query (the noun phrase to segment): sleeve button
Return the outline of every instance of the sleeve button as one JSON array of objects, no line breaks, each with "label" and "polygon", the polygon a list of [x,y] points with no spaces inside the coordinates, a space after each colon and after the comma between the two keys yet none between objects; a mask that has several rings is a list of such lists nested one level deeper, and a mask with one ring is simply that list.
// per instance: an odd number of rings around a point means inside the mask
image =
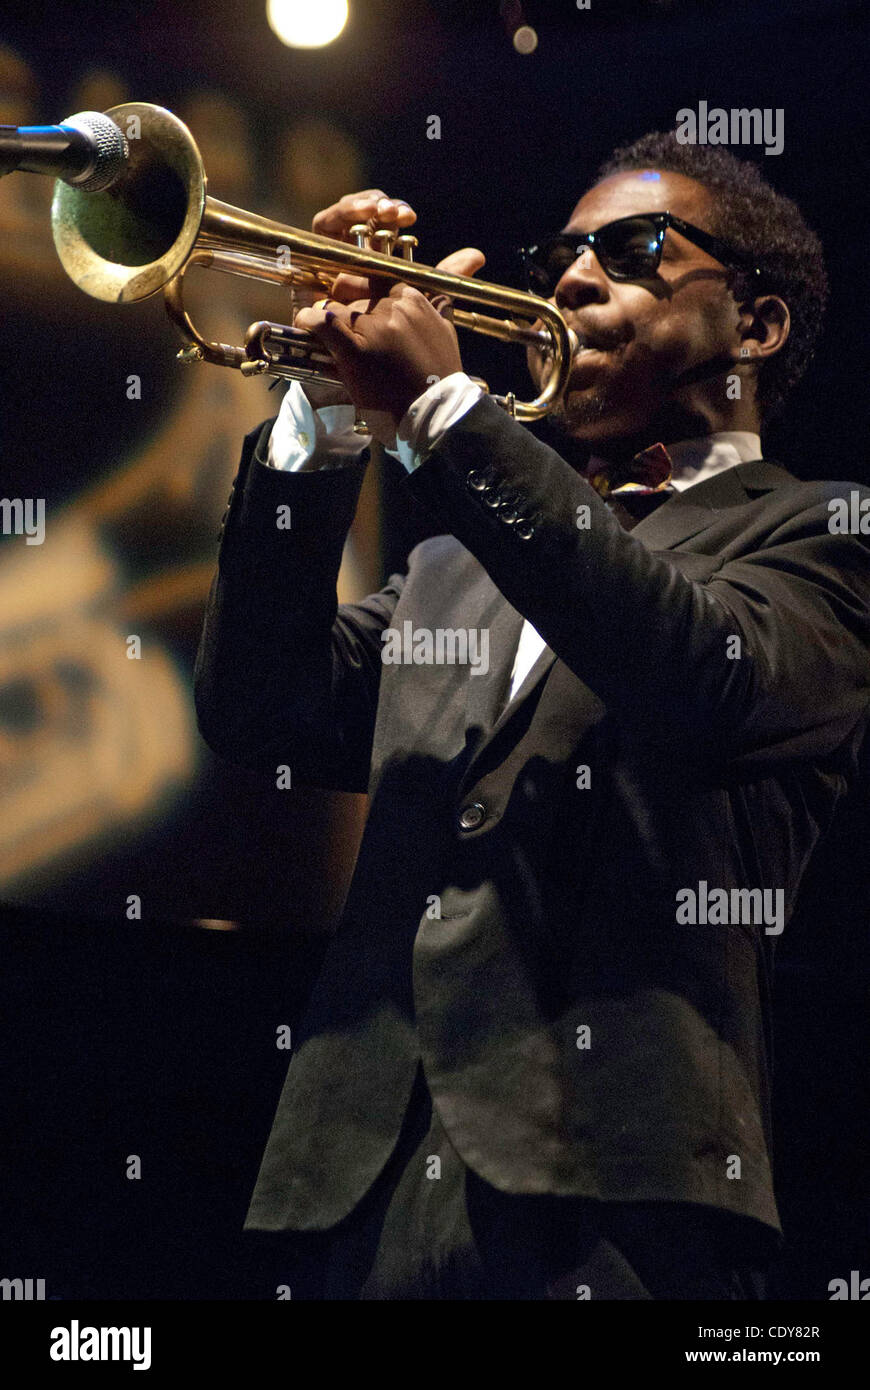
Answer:
[{"label": "sleeve button", "polygon": [[481,802],[475,802],[463,808],[459,815],[459,828],[466,831],[478,828],[486,818],[486,808]]},{"label": "sleeve button", "polygon": [[473,491],[482,492],[491,484],[491,475],[488,471],[482,470],[472,470],[467,474],[466,481],[467,486]]}]

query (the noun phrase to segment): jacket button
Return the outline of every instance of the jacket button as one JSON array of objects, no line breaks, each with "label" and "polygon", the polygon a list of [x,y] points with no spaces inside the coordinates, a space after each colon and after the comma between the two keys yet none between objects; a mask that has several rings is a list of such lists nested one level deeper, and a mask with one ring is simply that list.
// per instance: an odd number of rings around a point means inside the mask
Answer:
[{"label": "jacket button", "polygon": [[530,518],[522,517],[515,525],[514,534],[525,540],[531,539],[534,534],[535,528]]},{"label": "jacket button", "polygon": [[501,507],[498,513],[499,519],[506,524],[512,525],[518,520],[519,514],[514,506],[508,505]]},{"label": "jacket button", "polygon": [[472,830],[477,828],[482,824],[486,817],[486,807],[481,803],[477,802],[464,807],[459,816],[459,825],[462,830]]},{"label": "jacket button", "polygon": [[490,469],[485,470],[473,470],[468,473],[466,479],[467,486],[473,491],[482,492],[492,484],[492,474]]}]

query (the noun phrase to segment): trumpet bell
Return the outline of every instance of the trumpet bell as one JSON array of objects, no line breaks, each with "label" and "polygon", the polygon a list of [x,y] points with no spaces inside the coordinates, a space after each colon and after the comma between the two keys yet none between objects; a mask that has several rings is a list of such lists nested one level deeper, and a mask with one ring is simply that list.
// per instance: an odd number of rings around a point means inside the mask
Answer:
[{"label": "trumpet bell", "polygon": [[124,103],[105,112],[128,135],[129,159],[125,172],[108,190],[87,193],[59,180],[55,186],[51,217],[55,246],[63,268],[77,286],[92,297],[111,303],[134,303],[162,290],[185,265],[198,235],[206,202],[206,178],[199,152],[188,127],[169,111],[146,103]]}]

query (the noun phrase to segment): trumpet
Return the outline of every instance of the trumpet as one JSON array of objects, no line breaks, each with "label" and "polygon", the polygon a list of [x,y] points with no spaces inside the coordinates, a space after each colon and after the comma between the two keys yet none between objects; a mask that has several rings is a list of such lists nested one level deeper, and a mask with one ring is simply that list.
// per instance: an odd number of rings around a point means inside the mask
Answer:
[{"label": "trumpet", "polygon": [[566,387],[578,341],[556,307],[536,295],[439,270],[413,261],[417,237],[359,224],[350,229],[351,243],[298,229],[224,203],[207,194],[202,158],[190,131],[174,114],[158,106],[134,102],[116,106],[105,112],[128,138],[128,155],[122,174],[102,191],[88,191],[60,180],[55,185],[51,217],[53,238],[63,268],[77,286],[92,297],[111,303],[133,303],[162,291],[167,312],[186,342],[178,355],[182,361],[204,361],[257,375],[340,384],[333,360],[311,334],[290,324],[262,321],[249,325],[243,347],[207,340],[194,325],[184,305],[183,284],[187,269],[197,266],[289,287],[305,286],[328,296],[336,277],[343,272],[404,282],[429,295],[446,294],[454,301],[453,324],[464,329],[540,351],[544,369],[537,397],[524,402],[510,392],[492,398],[517,419],[529,421],[543,417],[558,403]]}]

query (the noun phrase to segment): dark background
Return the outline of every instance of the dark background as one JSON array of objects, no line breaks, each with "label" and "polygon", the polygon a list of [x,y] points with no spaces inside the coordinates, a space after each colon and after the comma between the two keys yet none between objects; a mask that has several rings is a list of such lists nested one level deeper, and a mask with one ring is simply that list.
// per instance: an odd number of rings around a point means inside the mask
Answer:
[{"label": "dark background", "polygon": [[[509,37],[520,7],[414,0],[358,0],[342,38],[321,52],[289,52],[269,32],[260,3],[193,0],[186,4],[37,6],[5,4],[0,39],[25,57],[39,77],[42,120],[62,118],[76,77],[96,64],[122,76],[132,97],[170,107],[199,87],[227,94],[249,114],[257,152],[248,207],[293,221],[299,209],[278,206],[270,174],[276,123],[313,112],[340,123],[363,153],[364,181],[410,201],[420,214],[420,259],[430,263],[458,245],[480,245],[488,253],[488,279],[510,280],[514,244],[560,226],[610,148],[650,129],[672,129],[678,108],[699,104],[785,108],[785,150],[775,157],[747,149],[777,188],[795,198],[826,246],[832,285],[830,314],[816,361],[764,450],[800,475],[868,480],[866,7],[834,0],[594,2],[590,12],[550,0],[521,7],[540,39],[533,55],[515,54]],[[281,808],[258,778],[226,770],[202,749],[196,777],[142,832],[23,879],[9,895],[0,937],[4,1076],[0,1277],[44,1277],[53,1297],[271,1298],[275,1287],[262,1249],[239,1232],[287,1061],[275,1046],[275,1028],[296,1021],[352,859],[352,837],[343,830],[325,853],[339,799],[301,790]],[[859,798],[836,830],[825,875],[811,871],[799,916],[781,944],[777,991],[775,1163],[789,1244],[774,1289],[785,1297],[826,1298],[830,1279],[870,1273],[868,1202],[867,893],[868,799]],[[6,495],[42,493],[57,506],[106,470],[131,425],[107,402],[101,362],[78,328],[14,312],[0,341]],[[383,574],[398,567],[430,522],[412,509],[389,464],[383,473]],[[136,429],[155,427],[174,389],[171,367],[155,366],[153,347],[163,331],[150,305],[129,335],[129,369],[150,373],[155,389]],[[467,366],[501,386],[513,357],[478,345],[466,351]],[[167,640],[189,676],[198,623],[191,614]],[[140,891],[151,907],[145,922],[127,921],[119,905],[129,891]],[[196,917],[233,919],[234,931],[207,931]],[[123,1176],[130,1153],[143,1157],[142,1181]],[[441,141],[424,136],[430,114],[441,117]],[[278,408],[273,395],[258,418]]]}]

